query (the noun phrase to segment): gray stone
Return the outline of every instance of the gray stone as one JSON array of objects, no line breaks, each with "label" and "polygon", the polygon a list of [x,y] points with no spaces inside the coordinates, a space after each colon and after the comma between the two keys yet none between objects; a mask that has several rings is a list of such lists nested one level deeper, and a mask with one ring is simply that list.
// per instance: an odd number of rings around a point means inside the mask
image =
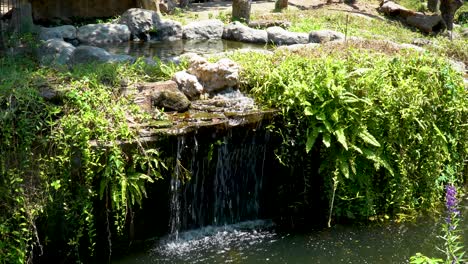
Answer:
[{"label": "gray stone", "polygon": [[180,90],[190,99],[195,99],[199,97],[199,96],[203,91],[203,87],[198,81],[197,77],[184,71],[179,71],[174,74],[173,79],[178,85],[179,90]]},{"label": "gray stone", "polygon": [[107,61],[107,62],[112,63],[127,63],[127,62],[132,64],[135,63],[136,59],[133,57],[129,55],[121,54],[111,54],[111,55]]},{"label": "gray stone", "polygon": [[466,38],[468,38],[468,28],[463,28],[461,32],[461,35]]},{"label": "gray stone", "polygon": [[38,50],[38,59],[42,65],[50,65],[54,66],[65,65],[69,62],[72,54],[76,48],[71,44],[66,42],[61,39],[49,39],[41,44]]},{"label": "gray stone", "polygon": [[141,84],[138,88],[147,98],[151,98],[151,102],[152,106],[173,110],[180,112],[187,110],[191,103],[185,95],[179,90],[176,82],[172,81],[163,81],[165,82],[147,83]]},{"label": "gray stone", "polygon": [[130,40],[130,31],[127,25],[117,24],[90,24],[78,28],[77,37],[81,43],[90,44],[116,43],[121,42],[126,42]]},{"label": "gray stone", "polygon": [[205,59],[201,57],[190,57],[190,66],[187,72],[196,76],[199,82],[203,85],[204,91],[211,93],[222,90],[226,88],[238,86],[239,82],[239,65],[230,59],[224,58],[215,63],[210,63]]},{"label": "gray stone", "polygon": [[440,30],[440,29],[444,27],[443,24],[442,17],[438,15],[427,15],[420,13],[416,13],[406,18],[406,23],[417,28],[423,32],[428,33],[436,32]]},{"label": "gray stone", "polygon": [[268,43],[268,33],[264,30],[260,30],[251,28],[246,26],[241,23],[236,21],[236,22],[231,23],[224,28],[223,37],[225,39],[251,43]]},{"label": "gray stone", "polygon": [[164,20],[157,23],[156,24],[154,28],[154,32],[150,32],[151,38],[157,40],[169,40],[169,41],[181,39],[183,34],[182,30],[182,26],[180,22],[175,21],[171,20]]},{"label": "gray stone", "polygon": [[291,32],[287,31],[280,27],[271,27],[266,30],[268,35],[268,42],[271,43],[278,45],[284,45],[301,44],[305,44],[309,42],[309,37],[307,33],[301,33]]},{"label": "gray stone", "polygon": [[71,56],[70,63],[73,64],[87,63],[96,62],[101,62],[101,63],[110,61],[112,57],[110,53],[103,49],[98,47],[82,45],[82,46],[77,47],[73,52]]},{"label": "gray stone", "polygon": [[309,33],[309,42],[312,43],[324,43],[332,41],[344,41],[345,37],[345,35],[339,32],[331,30],[316,30],[318,31],[313,31]]},{"label": "gray stone", "polygon": [[77,29],[73,26],[69,25],[65,25],[63,26],[47,28],[45,27],[40,27],[39,30],[39,39],[41,40],[56,39],[68,40],[72,40],[77,38]]},{"label": "gray stone", "polygon": [[467,69],[465,64],[463,62],[450,59],[448,61],[454,70],[455,70],[463,75],[467,73]]},{"label": "gray stone", "polygon": [[222,21],[215,19],[210,20],[205,20],[192,22],[188,24],[183,27],[183,39],[219,39],[223,36],[224,24]]},{"label": "gray stone", "polygon": [[288,21],[284,20],[258,20],[254,21],[251,21],[248,25],[249,27],[257,29],[265,29],[271,27],[278,26],[284,28],[288,28],[290,27],[292,23]]},{"label": "gray stone", "polygon": [[149,40],[149,32],[155,31],[155,27],[161,20],[160,15],[155,11],[138,8],[132,8],[123,13],[119,20],[118,19],[117,24],[122,24],[127,25],[131,33],[132,40],[137,38],[143,40]]}]

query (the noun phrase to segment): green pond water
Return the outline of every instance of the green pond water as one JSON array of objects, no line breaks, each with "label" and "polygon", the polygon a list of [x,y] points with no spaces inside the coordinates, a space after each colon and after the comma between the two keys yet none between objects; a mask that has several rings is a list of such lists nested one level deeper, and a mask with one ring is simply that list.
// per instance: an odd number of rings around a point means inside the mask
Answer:
[{"label": "green pond water", "polygon": [[[442,216],[440,221],[423,218],[415,223],[390,223],[368,226],[350,226],[336,225],[330,228],[302,233],[289,233],[277,232],[271,221],[258,220],[220,227],[207,227],[180,233],[178,237],[155,239],[147,242],[145,248],[113,262],[121,264],[152,263],[409,263],[409,257],[420,251],[425,255],[443,257],[442,253],[435,248],[444,244],[440,237]],[[464,230],[465,246],[467,246],[468,226],[468,203],[466,199],[462,205],[463,216],[459,226]]]}]

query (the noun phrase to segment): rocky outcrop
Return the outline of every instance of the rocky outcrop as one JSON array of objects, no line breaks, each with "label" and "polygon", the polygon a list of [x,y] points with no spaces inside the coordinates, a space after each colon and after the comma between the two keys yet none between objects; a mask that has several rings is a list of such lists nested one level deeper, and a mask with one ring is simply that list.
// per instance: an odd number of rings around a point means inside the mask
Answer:
[{"label": "rocky outcrop", "polygon": [[116,55],[112,54],[101,48],[90,46],[83,45],[76,48],[72,53],[70,59],[70,64],[93,63],[91,62],[105,63],[128,62],[132,63],[136,60],[134,58],[128,55]]},{"label": "rocky outcrop", "polygon": [[[155,106],[161,108],[182,112],[188,109],[191,103],[185,95],[179,90],[176,82],[172,81],[166,81],[162,82],[148,83],[141,84],[138,88],[140,92],[146,99],[141,101],[142,108],[146,110]],[[152,104],[148,108],[148,103]]]},{"label": "rocky outcrop", "polygon": [[309,42],[309,38],[308,34],[304,33],[299,33],[287,31],[280,27],[271,27],[266,30],[268,35],[268,42],[277,45],[284,45],[301,44],[305,44]]},{"label": "rocky outcrop", "polygon": [[268,33],[264,30],[260,30],[251,28],[246,26],[239,22],[233,22],[226,26],[225,26],[223,34],[223,39],[233,40],[242,42],[253,43],[268,43]]},{"label": "rocky outcrop", "polygon": [[180,90],[190,99],[194,99],[198,98],[201,93],[203,92],[203,87],[198,81],[197,77],[184,71],[179,71],[174,74],[173,79],[177,84],[179,89]]},{"label": "rocky outcrop", "polygon": [[259,28],[264,29],[271,27],[275,27],[276,26],[284,28],[288,28],[291,26],[291,22],[283,20],[257,20],[255,21],[251,21],[248,25],[249,27],[259,29]]},{"label": "rocky outcrop", "polygon": [[90,24],[81,27],[78,29],[77,36],[78,40],[82,43],[89,44],[96,44],[111,43],[126,42],[130,40],[130,31],[127,25],[117,24]]},{"label": "rocky outcrop", "polygon": [[209,93],[214,92],[230,87],[234,87],[238,86],[239,82],[239,65],[230,59],[224,58],[215,63],[210,63],[204,58],[198,56],[190,58],[190,66],[187,72],[191,74],[196,76],[199,82],[203,85],[204,91]]},{"label": "rocky outcrop", "polygon": [[40,27],[39,30],[39,39],[42,40],[56,39],[69,40],[73,40],[77,38],[77,30],[74,26],[70,25],[65,25],[63,26],[47,28],[45,27]]},{"label": "rocky outcrop", "polygon": [[67,65],[70,61],[72,54],[76,48],[69,43],[61,39],[55,38],[57,39],[50,39],[41,44],[38,50],[38,59],[42,65],[59,66]]},{"label": "rocky outcrop", "polygon": [[162,21],[158,13],[154,11],[138,8],[132,8],[123,13],[121,17],[118,19],[117,23],[127,25],[131,33],[132,39],[140,39],[145,41],[150,39],[150,32],[155,30],[155,26]]},{"label": "rocky outcrop", "polygon": [[324,43],[332,41],[344,41],[345,37],[345,35],[339,32],[331,30],[316,30],[318,31],[313,31],[309,33],[309,42],[312,43]]},{"label": "rocky outcrop", "polygon": [[221,39],[222,35],[223,35],[224,25],[222,21],[216,19],[207,20],[199,21],[192,22],[183,27],[183,39]]}]

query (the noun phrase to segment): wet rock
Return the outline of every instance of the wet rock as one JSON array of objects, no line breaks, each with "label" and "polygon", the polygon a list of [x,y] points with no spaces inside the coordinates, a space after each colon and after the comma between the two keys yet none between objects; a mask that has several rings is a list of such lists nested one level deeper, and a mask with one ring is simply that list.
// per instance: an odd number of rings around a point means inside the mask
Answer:
[{"label": "wet rock", "polygon": [[236,87],[239,83],[239,65],[230,59],[224,58],[215,63],[210,63],[205,59],[201,57],[190,57],[190,66],[187,71],[191,74],[195,75],[203,86],[205,91],[210,93],[224,89],[230,87]]},{"label": "wet rock", "polygon": [[142,94],[146,95],[147,98],[151,98],[151,104],[154,106],[166,109],[174,110],[180,112],[182,112],[188,109],[190,105],[190,102],[186,96],[179,90],[176,82],[172,81],[163,81],[165,82],[148,83],[142,84],[138,87]]},{"label": "wet rock", "polygon": [[76,48],[71,44],[66,42],[61,39],[50,39],[42,43],[40,47],[39,47],[37,55],[39,60],[42,65],[50,65],[55,66],[68,64],[73,53]]},{"label": "wet rock", "polygon": [[183,39],[219,39],[223,36],[224,24],[222,21],[215,19],[210,20],[196,21],[188,24],[183,27]]},{"label": "wet rock", "polygon": [[42,40],[56,39],[69,40],[73,40],[77,38],[77,29],[73,26],[69,25],[65,25],[63,26],[47,28],[45,27],[40,27],[39,30],[39,39]]},{"label": "wet rock", "polygon": [[177,84],[179,89],[180,90],[190,99],[194,99],[199,97],[199,96],[203,91],[203,87],[198,81],[197,77],[184,71],[179,71],[174,74],[173,79]]},{"label": "wet rock", "polygon": [[287,31],[280,27],[271,27],[266,30],[268,35],[268,42],[271,43],[278,45],[284,45],[301,44],[305,44],[309,42],[309,37],[307,33],[301,33],[291,32]]},{"label": "wet rock", "polygon": [[339,32],[331,30],[316,30],[318,31],[313,31],[309,33],[309,42],[314,43],[324,43],[332,41],[344,41],[345,37],[345,35]]},{"label": "wet rock", "polygon": [[118,19],[117,24],[122,24],[127,25],[131,33],[132,40],[133,39],[149,40],[150,37],[149,32],[153,31],[155,26],[161,21],[160,15],[155,11],[138,8],[132,8],[123,13],[119,20]]},{"label": "wet rock", "polygon": [[181,39],[183,34],[182,27],[181,23],[171,20],[162,20],[164,21],[157,22],[154,27],[154,32],[150,32],[151,38],[151,39],[158,40],[167,40],[171,41]]},{"label": "wet rock", "polygon": [[116,43],[122,42],[126,42],[130,40],[130,31],[127,25],[115,24],[90,24],[78,28],[77,36],[78,40],[82,43],[89,44]]},{"label": "wet rock", "polygon": [[224,28],[223,39],[239,41],[239,42],[258,43],[268,43],[268,33],[264,30],[260,30],[251,28],[246,26],[241,23],[236,21],[236,22],[231,23]]}]

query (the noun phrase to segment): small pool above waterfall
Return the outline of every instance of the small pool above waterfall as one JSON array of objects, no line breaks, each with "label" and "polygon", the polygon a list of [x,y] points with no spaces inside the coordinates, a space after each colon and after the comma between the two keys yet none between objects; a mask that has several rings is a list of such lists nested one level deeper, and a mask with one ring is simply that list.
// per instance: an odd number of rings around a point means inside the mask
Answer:
[{"label": "small pool above waterfall", "polygon": [[268,46],[264,44],[256,44],[233,41],[221,39],[213,39],[209,40],[186,40],[164,41],[134,42],[116,43],[99,45],[99,46],[114,54],[126,54],[135,57],[146,57],[148,58],[157,57],[164,61],[170,60],[172,58],[182,54],[192,52],[200,55],[215,54],[235,50],[243,49],[260,50],[264,50],[268,48]]}]

